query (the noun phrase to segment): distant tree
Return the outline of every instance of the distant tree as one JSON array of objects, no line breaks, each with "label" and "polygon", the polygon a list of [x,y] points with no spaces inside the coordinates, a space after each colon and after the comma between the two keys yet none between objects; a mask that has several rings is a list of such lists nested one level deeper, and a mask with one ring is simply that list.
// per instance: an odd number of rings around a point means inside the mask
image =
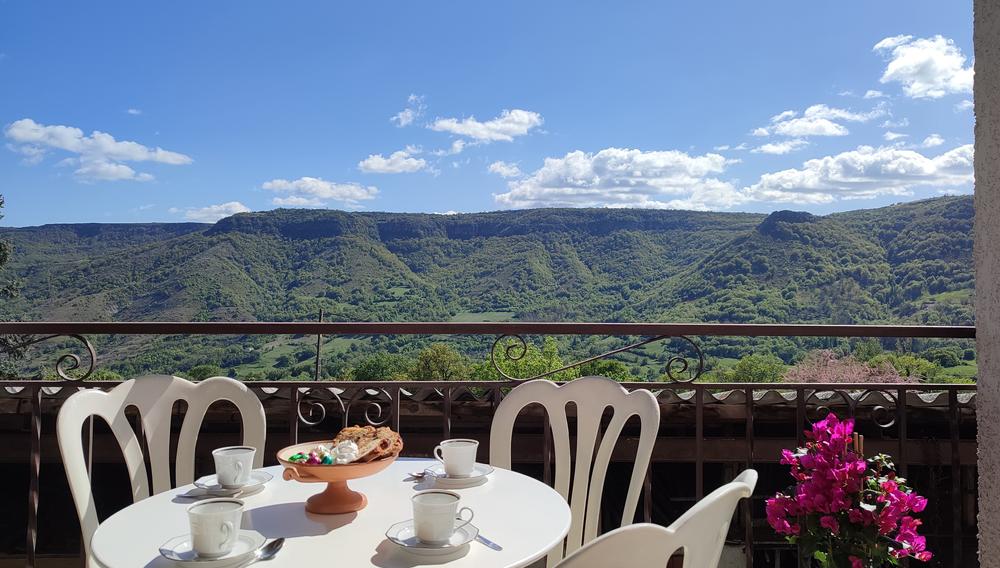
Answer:
[{"label": "distant tree", "polygon": [[[515,378],[529,378],[559,369],[565,365],[558,353],[558,347],[554,339],[546,336],[541,349],[529,342],[522,351],[519,342],[497,345],[495,353],[497,364],[504,373]],[[488,360],[475,366],[471,374],[478,380],[499,380],[503,378],[493,367],[492,363]],[[580,376],[578,369],[569,369],[565,371],[546,376],[549,380],[560,381],[571,380]],[[509,345],[511,357],[504,355]]]},{"label": "distant tree", "polygon": [[609,378],[621,382],[630,382],[640,380],[630,372],[628,366],[621,361],[608,359],[603,359],[588,363],[579,367],[579,372],[580,376],[600,376]]},{"label": "distant tree", "polygon": [[89,376],[89,380],[98,381],[121,381],[125,378],[120,374],[114,371],[106,369],[95,369],[93,373]]},{"label": "distant tree", "polygon": [[202,364],[188,369],[187,376],[194,380],[203,380],[211,377],[220,376],[227,376],[227,372],[217,365],[211,364]]},{"label": "distant tree", "polygon": [[376,353],[357,364],[351,373],[353,380],[362,381],[408,380],[407,370],[408,363],[405,357],[399,355],[386,353]]},{"label": "distant tree", "polygon": [[286,368],[292,365],[292,359],[287,354],[283,354],[278,357],[275,362],[275,367],[282,368]]},{"label": "distant tree", "polygon": [[926,359],[909,354],[901,354],[889,353],[876,358],[873,362],[883,362],[892,366],[898,373],[902,377],[914,380],[934,381],[941,374],[943,370],[941,366],[933,362]]},{"label": "distant tree", "polygon": [[[18,367],[15,361],[24,357],[23,349],[19,346],[29,339],[30,336],[0,335],[0,373],[0,377],[16,377],[18,373]],[[0,300],[16,297],[18,288],[15,282],[8,281],[0,277]],[[0,241],[0,275],[2,275],[4,266],[8,263],[12,250],[11,244],[5,241]],[[4,198],[0,194],[0,220],[3,216]]]},{"label": "distant tree", "polygon": [[880,355],[867,362],[860,361],[850,356],[839,356],[831,350],[816,350],[810,352],[797,364],[786,372],[784,378],[785,382],[808,383],[896,383],[915,382],[912,378],[900,374],[895,367],[885,360],[886,355]]},{"label": "distant tree", "polygon": [[858,343],[854,346],[852,354],[855,359],[862,362],[867,362],[871,360],[882,353],[883,349],[881,345],[877,340],[869,339]]},{"label": "distant tree", "polygon": [[928,360],[938,364],[944,367],[954,367],[960,365],[963,355],[963,350],[957,346],[943,346],[941,347],[934,347],[926,350],[922,353],[922,357]]},{"label": "distant tree", "polygon": [[781,381],[786,369],[783,361],[774,355],[769,354],[752,354],[741,358],[733,367],[722,372],[719,377],[722,381],[727,382],[772,383]]},{"label": "distant tree", "polygon": [[410,373],[410,377],[415,380],[427,380],[440,381],[465,379],[469,377],[469,368],[464,357],[447,344],[441,343],[436,343],[420,351]]}]

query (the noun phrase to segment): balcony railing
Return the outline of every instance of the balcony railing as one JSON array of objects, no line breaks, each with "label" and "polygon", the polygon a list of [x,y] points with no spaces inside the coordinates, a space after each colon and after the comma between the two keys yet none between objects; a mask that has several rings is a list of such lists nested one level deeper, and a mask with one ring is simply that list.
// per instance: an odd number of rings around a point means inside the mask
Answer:
[{"label": "balcony railing", "polygon": [[[52,425],[62,399],[80,388],[111,388],[118,383],[85,380],[100,365],[91,338],[100,335],[480,335],[496,369],[502,373],[502,359],[523,356],[524,337],[545,335],[640,336],[621,347],[565,366],[570,368],[659,341],[678,340],[685,351],[672,356],[667,364],[669,382],[622,383],[627,389],[651,389],[661,403],[661,425],[637,520],[667,524],[710,489],[727,481],[740,469],[752,466],[764,472],[753,500],[741,507],[729,537],[749,567],[796,562],[796,552],[777,538],[764,521],[763,499],[788,485],[790,478],[777,462],[781,448],[803,443],[802,430],[827,410],[856,418],[869,450],[891,453],[901,470],[932,502],[923,516],[930,546],[945,566],[976,562],[976,497],[975,384],[696,383],[705,363],[697,338],[714,336],[884,338],[975,338],[973,327],[710,324],[527,323],[305,323],[276,322],[230,323],[59,323],[0,323],[0,334],[19,335],[24,343],[69,337],[76,341],[80,351],[54,354],[48,365],[60,379],[47,382],[25,378],[0,381],[0,416],[8,417],[0,427],[7,481],[18,477],[27,458],[27,508],[18,519],[16,509],[8,506],[4,533],[26,526],[23,549],[8,543],[0,555],[24,555],[29,566],[35,566],[40,553],[68,554],[76,548],[47,543],[78,540],[68,502]],[[349,423],[387,424],[404,434],[407,455],[428,456],[439,439],[457,436],[476,438],[487,446],[490,420],[498,402],[524,378],[506,375],[503,381],[391,382],[287,381],[246,383],[263,401],[268,419],[268,457],[285,444],[323,436]],[[542,412],[527,412],[518,423],[514,466],[549,483],[553,469],[551,439]],[[222,405],[207,416],[202,451],[230,442],[239,430],[231,412]],[[88,451],[97,483],[114,468],[116,444],[92,423]],[[629,462],[634,452],[637,434],[626,428],[612,458],[615,463]],[[199,452],[198,472],[211,467],[211,457]],[[319,377],[322,341],[318,339],[315,377]],[[110,495],[117,506],[128,504],[128,495]],[[55,511],[62,511],[63,524],[49,522]],[[40,528],[39,511],[52,511]],[[609,474],[609,497],[614,480],[614,467]]]}]

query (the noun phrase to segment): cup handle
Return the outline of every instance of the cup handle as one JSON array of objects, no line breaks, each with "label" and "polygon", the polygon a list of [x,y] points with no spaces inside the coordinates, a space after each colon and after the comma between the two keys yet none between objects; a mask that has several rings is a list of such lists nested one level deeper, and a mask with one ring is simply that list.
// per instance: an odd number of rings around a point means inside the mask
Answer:
[{"label": "cup handle", "polygon": [[443,464],[445,463],[445,461],[442,455],[442,447],[439,445],[434,448],[434,449],[432,453],[437,460]]},{"label": "cup handle", "polygon": [[235,473],[234,479],[237,483],[243,480],[244,466],[242,462],[236,461],[233,462]]},{"label": "cup handle", "polygon": [[219,546],[220,550],[225,548],[230,545],[230,541],[235,537],[234,525],[232,522],[226,521],[221,525],[220,529],[224,536],[222,541]]},{"label": "cup handle", "polygon": [[[457,513],[456,520],[465,521],[455,527],[454,530],[457,531],[469,524],[470,524],[474,517],[474,512],[470,508],[466,507],[462,507]],[[462,519],[462,512],[468,511],[469,515],[468,519]]]}]

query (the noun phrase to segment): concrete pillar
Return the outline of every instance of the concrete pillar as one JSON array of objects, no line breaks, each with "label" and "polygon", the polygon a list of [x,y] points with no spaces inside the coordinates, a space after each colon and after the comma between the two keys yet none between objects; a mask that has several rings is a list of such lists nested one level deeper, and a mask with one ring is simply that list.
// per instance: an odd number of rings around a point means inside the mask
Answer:
[{"label": "concrete pillar", "polygon": [[975,76],[974,97],[976,121],[975,132],[975,245],[974,249],[976,294],[975,308],[979,370],[977,407],[978,431],[979,510],[979,549],[980,565],[984,568],[1000,568],[1000,3],[996,0],[974,0],[974,32]]}]

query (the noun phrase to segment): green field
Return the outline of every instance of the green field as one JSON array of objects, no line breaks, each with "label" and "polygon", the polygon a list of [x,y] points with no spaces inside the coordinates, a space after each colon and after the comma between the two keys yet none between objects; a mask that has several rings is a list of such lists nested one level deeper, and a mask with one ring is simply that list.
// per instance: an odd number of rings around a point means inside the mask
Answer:
[{"label": "green field", "polygon": [[514,312],[508,312],[493,311],[489,312],[462,312],[457,314],[451,318],[451,322],[500,322],[513,321],[515,314]]}]

